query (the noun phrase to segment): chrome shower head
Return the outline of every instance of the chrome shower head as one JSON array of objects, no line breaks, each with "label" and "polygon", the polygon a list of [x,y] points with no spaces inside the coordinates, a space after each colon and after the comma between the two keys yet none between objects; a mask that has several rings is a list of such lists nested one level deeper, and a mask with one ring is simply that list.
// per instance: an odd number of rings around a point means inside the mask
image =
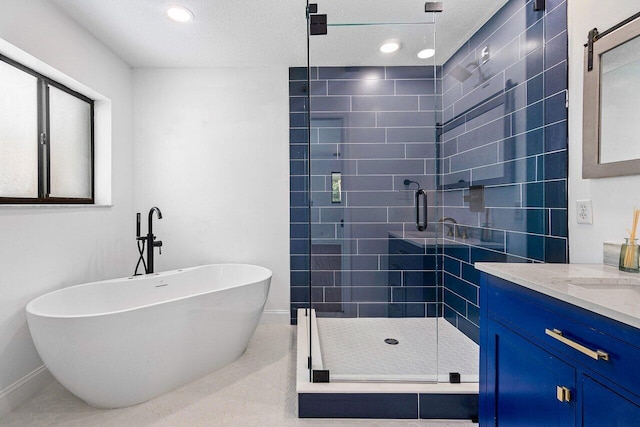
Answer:
[{"label": "chrome shower head", "polygon": [[452,76],[461,83],[467,80],[473,74],[465,67],[463,67],[458,64],[450,71],[450,75]]}]

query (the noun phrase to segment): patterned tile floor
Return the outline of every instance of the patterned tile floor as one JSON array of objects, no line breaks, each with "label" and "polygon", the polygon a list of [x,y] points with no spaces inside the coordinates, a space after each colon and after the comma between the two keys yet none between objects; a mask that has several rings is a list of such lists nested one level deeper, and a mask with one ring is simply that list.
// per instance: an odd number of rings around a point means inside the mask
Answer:
[{"label": "patterned tile floor", "polygon": [[35,397],[0,420],[2,427],[45,426],[85,427],[90,426],[210,426],[278,426],[375,426],[466,427],[475,425],[465,421],[369,420],[297,419],[295,384],[295,328],[287,325],[259,325],[244,355],[234,363],[169,393],[133,407],[113,410],[100,410],[91,407],[67,391],[57,382],[52,383]]},{"label": "patterned tile floor", "polygon": [[[446,320],[434,318],[325,318],[319,317],[317,321],[324,368],[330,370],[333,379],[359,380],[410,380],[435,381],[438,372],[438,381],[449,382],[449,372],[461,373],[463,381],[477,382],[479,370],[479,347]],[[385,338],[394,338],[400,342],[396,345],[385,344]]]}]

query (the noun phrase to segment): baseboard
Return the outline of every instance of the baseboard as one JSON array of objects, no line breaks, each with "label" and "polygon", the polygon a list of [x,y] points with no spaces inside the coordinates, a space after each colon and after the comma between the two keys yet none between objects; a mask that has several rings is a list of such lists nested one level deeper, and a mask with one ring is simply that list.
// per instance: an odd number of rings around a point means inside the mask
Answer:
[{"label": "baseboard", "polygon": [[288,310],[265,310],[260,321],[261,324],[290,324],[290,314]]},{"label": "baseboard", "polygon": [[54,381],[53,377],[43,364],[42,365],[24,377],[0,392],[0,418],[6,415],[13,410],[27,401],[49,384]]}]

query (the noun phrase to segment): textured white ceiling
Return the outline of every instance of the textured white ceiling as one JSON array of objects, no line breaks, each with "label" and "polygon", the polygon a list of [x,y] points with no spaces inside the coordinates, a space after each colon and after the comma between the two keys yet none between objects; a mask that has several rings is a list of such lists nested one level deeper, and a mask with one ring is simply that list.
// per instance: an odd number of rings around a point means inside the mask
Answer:
[{"label": "textured white ceiling", "polygon": [[[133,67],[240,67],[263,66],[302,66],[306,64],[306,0],[50,0]],[[311,37],[311,63],[319,65],[416,65],[434,62],[419,60],[414,54],[425,46],[432,47],[435,39],[438,65],[445,62],[466,40],[504,4],[507,0],[444,0],[444,13],[424,14],[424,0],[317,0],[319,12],[328,14],[329,35]],[[187,24],[172,22],[163,12],[168,4],[180,4],[194,12],[195,20]],[[403,48],[391,55],[383,55],[377,50],[380,44],[390,38],[400,39]],[[348,25],[374,23],[385,25]]]}]

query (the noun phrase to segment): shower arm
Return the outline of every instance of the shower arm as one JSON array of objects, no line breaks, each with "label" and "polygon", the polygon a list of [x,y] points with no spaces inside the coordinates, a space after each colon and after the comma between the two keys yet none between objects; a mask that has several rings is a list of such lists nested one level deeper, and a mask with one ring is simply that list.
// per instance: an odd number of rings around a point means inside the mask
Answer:
[{"label": "shower arm", "polygon": [[415,184],[419,187],[415,190],[419,190],[421,189],[421,185],[418,182],[407,179],[404,180],[404,185],[407,186],[412,185],[410,184]]}]

